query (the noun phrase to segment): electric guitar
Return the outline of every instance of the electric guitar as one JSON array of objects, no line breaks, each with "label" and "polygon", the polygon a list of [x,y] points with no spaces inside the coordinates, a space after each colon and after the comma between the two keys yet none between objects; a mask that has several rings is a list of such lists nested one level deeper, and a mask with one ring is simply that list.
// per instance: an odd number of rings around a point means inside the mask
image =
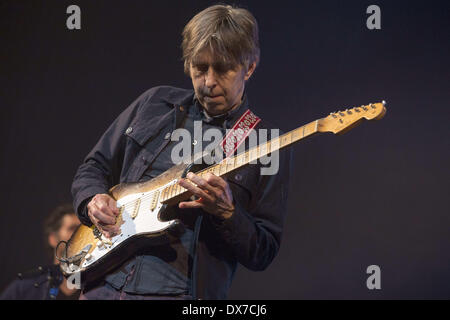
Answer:
[{"label": "electric guitar", "polygon": [[[109,239],[103,236],[95,226],[80,225],[69,240],[65,244],[65,250],[59,259],[62,272],[66,276],[70,276],[76,273],[80,273],[83,280],[94,280],[112,270],[128,259],[139,250],[147,246],[167,241],[168,234],[180,225],[180,221],[171,214],[173,206],[188,199],[191,195],[187,190],[177,184],[179,178],[184,177],[189,171],[193,171],[193,166],[189,164],[181,164],[175,166],[153,179],[142,183],[129,183],[117,185],[110,189],[110,195],[116,200],[119,211],[116,224],[120,226],[121,233]],[[335,134],[343,134],[365,120],[380,120],[386,113],[385,101],[332,113],[326,117],[316,120],[248,150],[235,156],[229,157],[218,163],[196,172],[197,175],[202,176],[209,172],[219,176],[224,176],[276,150],[284,148],[292,144],[317,133],[331,132]]]}]

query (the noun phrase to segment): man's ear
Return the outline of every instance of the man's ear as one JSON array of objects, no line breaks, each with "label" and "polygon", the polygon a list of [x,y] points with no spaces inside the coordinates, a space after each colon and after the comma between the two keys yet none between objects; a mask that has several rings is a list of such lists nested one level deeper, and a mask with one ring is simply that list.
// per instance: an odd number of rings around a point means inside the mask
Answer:
[{"label": "man's ear", "polygon": [[254,63],[250,64],[245,76],[245,81],[247,81],[251,76],[256,68],[256,62],[252,62]]},{"label": "man's ear", "polygon": [[54,232],[50,233],[48,237],[48,241],[49,245],[53,248],[57,248],[56,247],[59,241],[58,242],[58,238]]}]

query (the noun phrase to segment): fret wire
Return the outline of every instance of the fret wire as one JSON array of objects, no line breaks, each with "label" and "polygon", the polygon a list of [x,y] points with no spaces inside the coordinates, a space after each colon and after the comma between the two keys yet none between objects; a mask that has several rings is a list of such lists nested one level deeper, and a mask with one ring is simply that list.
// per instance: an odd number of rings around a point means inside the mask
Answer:
[{"label": "fret wire", "polygon": [[173,185],[170,185],[168,188],[167,200],[168,199],[172,198],[171,197],[172,189],[173,189]]},{"label": "fret wire", "polygon": [[240,155],[239,155],[236,157],[235,168],[241,167],[242,166],[244,162],[243,161],[243,157],[241,153]]},{"label": "fret wire", "polygon": [[276,137],[278,138],[272,139],[274,140],[270,142],[270,152],[272,152],[278,150],[280,147],[280,137]]},{"label": "fret wire", "polygon": [[243,158],[242,154],[241,154],[237,156],[236,161],[237,165],[240,166],[243,164]]},{"label": "fret wire", "polygon": [[300,131],[301,131],[299,127],[297,130],[296,128],[296,132],[298,136],[299,137],[295,140],[300,140],[301,139],[300,135]]},{"label": "fret wire", "polygon": [[[231,158],[227,158],[227,172],[229,172],[233,170],[234,168],[234,157],[229,157]],[[230,168],[231,166],[231,170]]]},{"label": "fret wire", "polygon": [[179,193],[179,187],[180,187],[177,183],[175,184],[174,185],[174,191],[172,197],[174,197],[178,195]]},{"label": "fret wire", "polygon": [[171,186],[165,188],[165,200],[168,200],[169,198],[169,191],[170,187]]},{"label": "fret wire", "polygon": [[173,198],[176,194],[176,189],[177,185],[176,183],[172,185],[171,190],[170,198]]},{"label": "fret wire", "polygon": [[258,145],[258,154],[257,152],[258,158],[262,158],[260,157],[264,156],[265,150],[264,146],[266,145],[264,144],[260,145]]},{"label": "fret wire", "polygon": [[177,191],[175,195],[176,196],[180,195],[186,191],[186,189],[179,185],[177,187]]},{"label": "fret wire", "polygon": [[168,191],[167,200],[172,198],[173,189],[174,185],[170,185],[168,189]]},{"label": "fret wire", "polygon": [[229,171],[229,162],[230,164],[229,160],[231,159],[227,158],[224,160],[224,163],[225,173],[228,173]]},{"label": "fret wire", "polygon": [[163,189],[162,188],[161,197],[164,202],[166,199],[167,187]]},{"label": "fret wire", "polygon": [[161,201],[163,201],[163,193],[164,189],[161,189],[159,193],[160,202]]},{"label": "fret wire", "polygon": [[221,162],[221,172],[220,170],[221,175],[225,175],[227,172],[227,168],[226,163],[224,158],[224,161]]},{"label": "fret wire", "polygon": [[254,161],[255,160],[254,158],[254,154],[256,149],[254,148],[253,148],[249,150],[249,163]]},{"label": "fret wire", "polygon": [[259,146],[259,157],[262,157],[266,155],[267,153],[267,142]]},{"label": "fret wire", "polygon": [[179,195],[186,191],[187,190],[183,187],[179,185],[178,186],[178,194],[176,195]]},{"label": "fret wire", "polygon": [[299,129],[295,129],[293,132],[292,136],[292,140],[298,141],[297,140],[298,135],[299,137]]}]

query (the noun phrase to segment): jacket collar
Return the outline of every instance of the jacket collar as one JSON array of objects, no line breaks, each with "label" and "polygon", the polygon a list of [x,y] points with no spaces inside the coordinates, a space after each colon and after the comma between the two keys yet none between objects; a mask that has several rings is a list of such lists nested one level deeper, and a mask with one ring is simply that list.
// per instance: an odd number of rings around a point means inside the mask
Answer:
[{"label": "jacket collar", "polygon": [[[196,97],[193,89],[184,89],[174,88],[174,90],[170,90],[162,99],[175,107],[180,106],[184,106],[188,107],[192,105],[197,105],[201,107]],[[249,108],[249,101],[247,96],[246,91],[244,91],[241,105],[237,108],[226,114],[224,124],[225,128],[231,128],[235,123]],[[208,116],[205,112],[202,112],[204,116],[204,121],[210,122],[217,117],[212,117]],[[224,116],[218,116],[219,118]]]},{"label": "jacket collar", "polygon": [[245,91],[244,92],[240,106],[233,110],[221,115],[215,116],[209,116],[199,102],[195,94],[192,101],[193,103],[193,107],[198,109],[201,117],[204,122],[221,126],[226,129],[231,128],[242,115],[249,109],[249,105],[248,98]]}]

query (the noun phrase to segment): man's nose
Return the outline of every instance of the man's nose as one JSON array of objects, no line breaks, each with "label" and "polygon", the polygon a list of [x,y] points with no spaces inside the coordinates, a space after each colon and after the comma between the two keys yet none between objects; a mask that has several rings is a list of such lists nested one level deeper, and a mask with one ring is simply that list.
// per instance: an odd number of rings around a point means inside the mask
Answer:
[{"label": "man's nose", "polygon": [[213,68],[210,67],[206,73],[205,76],[205,86],[211,88],[212,88],[217,85],[217,75]]}]

